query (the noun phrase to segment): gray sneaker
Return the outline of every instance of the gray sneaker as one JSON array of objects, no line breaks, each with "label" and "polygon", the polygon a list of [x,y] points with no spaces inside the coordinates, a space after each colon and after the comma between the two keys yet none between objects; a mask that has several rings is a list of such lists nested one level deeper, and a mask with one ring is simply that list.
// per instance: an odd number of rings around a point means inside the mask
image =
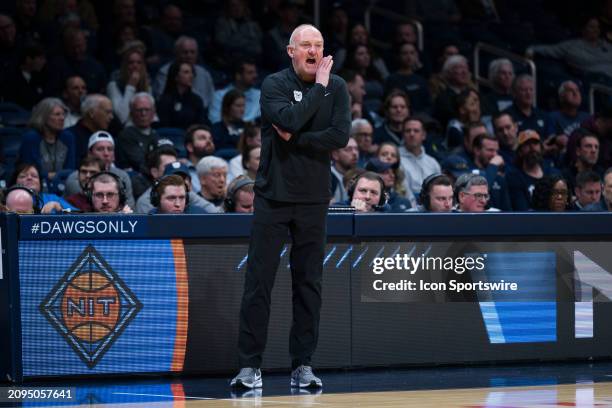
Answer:
[{"label": "gray sneaker", "polygon": [[241,368],[241,369],[237,376],[232,379],[229,386],[236,387],[240,387],[240,386],[248,388],[259,388],[263,386],[261,371],[262,370],[254,368],[249,367],[245,368]]},{"label": "gray sneaker", "polygon": [[306,388],[309,387],[322,387],[322,381],[317,377],[313,374],[312,367],[303,365],[298,367],[292,372],[291,377],[291,386],[294,387]]}]

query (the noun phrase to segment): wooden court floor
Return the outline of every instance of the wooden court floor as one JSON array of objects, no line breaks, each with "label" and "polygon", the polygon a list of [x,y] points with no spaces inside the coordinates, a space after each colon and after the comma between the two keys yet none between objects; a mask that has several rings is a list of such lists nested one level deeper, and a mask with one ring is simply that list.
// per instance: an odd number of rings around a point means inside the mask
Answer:
[{"label": "wooden court floor", "polygon": [[568,384],[549,386],[505,387],[404,391],[397,391],[354,393],[323,393],[316,395],[292,395],[267,397],[260,395],[251,395],[238,398],[200,399],[205,397],[199,397],[168,401],[112,404],[75,405],[81,407],[149,407],[153,408],[170,407],[176,408],[267,407],[274,408],[279,407],[336,407],[340,408],[363,407],[400,408],[541,408],[564,407],[612,407],[612,383],[595,383],[591,384]]},{"label": "wooden court floor", "polygon": [[[448,367],[321,372],[325,387],[317,392],[289,388],[287,375],[280,373],[264,374],[264,388],[257,390],[230,390],[227,378],[196,377],[132,379],[128,378],[99,380],[86,379],[72,382],[69,386],[74,388],[79,397],[70,404],[25,403],[17,406],[90,407],[100,408],[119,407],[157,408],[260,407],[310,407],[453,408],[541,408],[564,407],[612,407],[612,362],[516,365],[510,366]],[[61,386],[57,383],[34,383],[29,386]]]}]

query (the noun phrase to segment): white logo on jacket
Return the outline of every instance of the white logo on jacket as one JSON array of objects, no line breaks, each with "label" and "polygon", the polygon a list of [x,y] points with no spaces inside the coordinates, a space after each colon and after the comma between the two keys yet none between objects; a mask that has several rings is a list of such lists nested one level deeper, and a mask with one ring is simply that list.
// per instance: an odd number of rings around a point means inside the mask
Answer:
[{"label": "white logo on jacket", "polygon": [[293,92],[295,101],[298,102],[300,102],[302,99],[302,92],[300,91],[294,90]]}]

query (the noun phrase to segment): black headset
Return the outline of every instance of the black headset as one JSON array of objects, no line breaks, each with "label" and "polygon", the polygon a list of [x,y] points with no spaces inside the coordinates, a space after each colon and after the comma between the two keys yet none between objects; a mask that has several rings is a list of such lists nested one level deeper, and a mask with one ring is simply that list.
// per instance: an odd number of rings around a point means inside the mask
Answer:
[{"label": "black headset", "polygon": [[119,193],[119,207],[122,208],[125,206],[127,200],[127,196],[125,184],[118,175],[108,171],[102,171],[92,176],[89,180],[87,186],[86,194],[89,205],[93,207],[93,197],[92,195],[93,191],[93,187],[95,180],[103,175],[108,175],[112,177],[116,182],[118,187]]},{"label": "black headset", "polygon": [[3,205],[6,205],[6,201],[8,196],[12,191],[21,190],[25,191],[32,197],[33,203],[33,207],[34,213],[40,213],[41,209],[42,209],[43,203],[40,195],[30,188],[20,184],[15,184],[6,190],[3,197],[2,202]]},{"label": "black headset", "polygon": [[377,173],[370,171],[366,171],[354,177],[351,181],[347,192],[349,197],[349,205],[351,201],[352,203],[354,193],[357,185],[360,179],[364,177],[365,174],[373,175],[380,184],[381,188],[381,192],[380,196],[379,201],[376,205],[377,209],[387,205],[389,196],[386,191],[384,182],[381,176]]},{"label": "black headset", "polygon": [[238,176],[230,185],[224,201],[224,207],[226,212],[234,212],[236,205],[235,195],[244,187],[249,185],[253,185],[256,183],[248,177],[244,176]]},{"label": "black headset", "polygon": [[[422,206],[427,210],[431,210],[430,194],[431,184],[436,180],[441,177],[447,177],[440,173],[433,173],[427,177],[423,180],[421,190],[419,196],[419,201]],[[452,184],[451,187],[452,189]]]},{"label": "black headset", "polygon": [[189,194],[190,190],[188,185],[184,177],[177,173],[165,175],[154,181],[151,189],[150,196],[150,202],[154,207],[159,208],[161,201],[161,193],[159,190],[160,183],[167,178],[172,175],[177,175],[183,178],[185,188],[186,192],[185,205],[185,209],[189,204]]}]

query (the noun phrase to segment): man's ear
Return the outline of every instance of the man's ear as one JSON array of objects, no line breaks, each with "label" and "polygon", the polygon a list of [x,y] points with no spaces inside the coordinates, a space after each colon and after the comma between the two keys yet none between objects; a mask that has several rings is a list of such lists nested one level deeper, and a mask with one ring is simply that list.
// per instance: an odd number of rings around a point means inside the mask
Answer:
[{"label": "man's ear", "polygon": [[290,58],[293,58],[294,54],[294,50],[295,51],[293,46],[292,45],[288,45],[287,48],[287,52]]}]

